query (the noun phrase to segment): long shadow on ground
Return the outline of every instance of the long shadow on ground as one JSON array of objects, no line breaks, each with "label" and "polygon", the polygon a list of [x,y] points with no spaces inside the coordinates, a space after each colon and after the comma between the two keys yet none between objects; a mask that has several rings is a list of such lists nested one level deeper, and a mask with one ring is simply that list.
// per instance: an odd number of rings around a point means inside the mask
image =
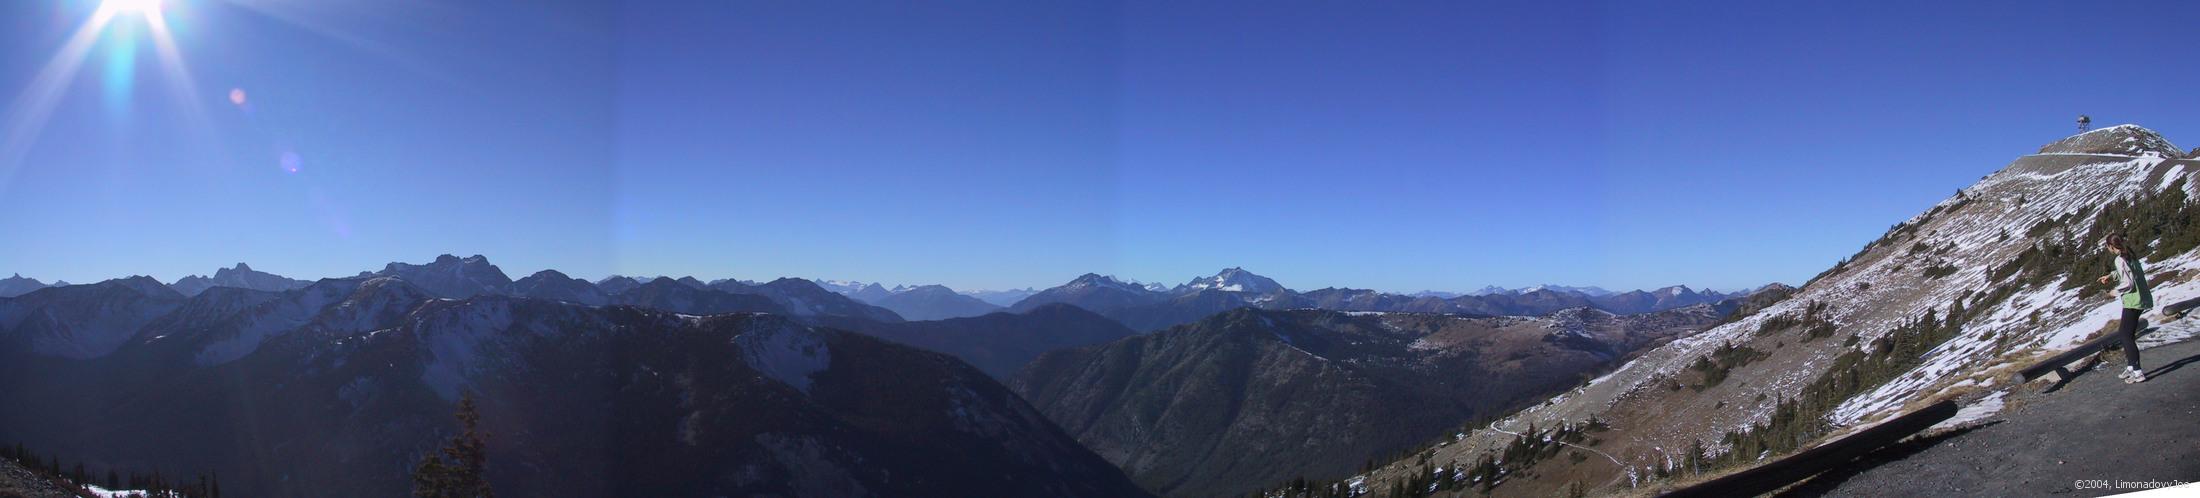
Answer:
[{"label": "long shadow on ground", "polygon": [[2160,377],[2170,372],[2177,370],[2186,365],[2198,362],[2200,362],[2200,355],[2194,355],[2163,366],[2150,371],[2146,374],[2149,379]]},{"label": "long shadow on ground", "polygon": [[[1866,455],[1776,494],[1797,497],[1834,496],[1894,497],[1991,496],[2100,496],[2137,490],[2097,486],[2103,482],[2140,483],[2187,481],[2200,474],[2200,449],[2176,442],[2200,440],[2200,425],[2190,422],[2200,416],[2200,371],[2186,371],[2185,366],[2200,362],[2200,341],[2183,341],[2147,349],[2152,358],[2177,359],[2150,369],[2148,382],[2127,385],[2112,375],[2074,375],[2067,384],[2050,391],[2027,386],[2007,386],[2006,407],[1992,418],[2000,422],[1900,443]],[[2108,364],[2121,370],[2120,360]]]},{"label": "long shadow on ground", "polygon": [[1784,489],[1773,494],[1775,498],[1798,498],[1823,496],[1835,489],[1850,478],[1887,463],[1902,460],[1946,441],[1963,435],[1983,427],[1999,423],[1995,422],[1971,426],[1927,437],[1911,438],[1866,454],[1840,468],[1819,474],[1803,482]]}]

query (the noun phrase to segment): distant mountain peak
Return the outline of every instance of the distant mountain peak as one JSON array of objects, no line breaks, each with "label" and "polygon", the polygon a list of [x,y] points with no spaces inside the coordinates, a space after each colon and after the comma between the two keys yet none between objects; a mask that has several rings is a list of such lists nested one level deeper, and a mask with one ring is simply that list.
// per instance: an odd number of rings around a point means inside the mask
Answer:
[{"label": "distant mountain peak", "polygon": [[796,277],[780,277],[764,284],[764,286],[775,287],[797,286],[807,289],[815,289],[821,291],[825,289],[814,282],[807,279]]},{"label": "distant mountain peak", "polygon": [[897,293],[913,292],[917,291],[932,292],[938,292],[955,293],[952,289],[943,285],[935,284],[928,284],[926,285],[914,286],[905,288],[897,287]]},{"label": "distant mountain peak", "polygon": [[109,280],[101,283],[103,285],[112,285],[130,289],[138,292],[147,296],[181,295],[168,286],[149,276],[139,275],[135,275],[127,277]]},{"label": "distant mountain peak", "polygon": [[212,287],[225,287],[251,289],[264,291],[277,292],[303,288],[311,283],[306,281],[293,279],[252,269],[247,263],[239,262],[234,267],[217,269],[211,277],[192,275],[176,280],[170,287],[186,296],[194,296]]},{"label": "distant mountain peak", "polygon": [[1151,291],[1146,286],[1140,285],[1112,276],[1106,276],[1093,273],[1086,273],[1071,281],[1066,287],[1075,288],[1102,287],[1141,291]]},{"label": "distant mountain peak", "polygon": [[1509,290],[1495,287],[1486,287],[1481,291],[1477,291],[1477,295],[1504,294],[1516,295],[1532,293],[1541,291],[1578,294],[1594,297],[1601,297],[1616,294],[1612,291],[1596,286],[1572,286],[1549,284],[1542,284],[1535,286]]},{"label": "distant mountain peak", "polygon": [[1209,290],[1258,294],[1266,294],[1283,290],[1283,286],[1271,279],[1245,270],[1240,267],[1230,267],[1222,270],[1213,276],[1197,278],[1175,289],[1179,292],[1197,292]]},{"label": "distant mountain peak", "polygon": [[484,294],[499,294],[505,292],[514,282],[484,256],[479,255],[463,258],[443,253],[430,263],[422,265],[394,262],[388,263],[382,271],[370,274],[374,276],[396,276],[438,297],[461,298]]}]

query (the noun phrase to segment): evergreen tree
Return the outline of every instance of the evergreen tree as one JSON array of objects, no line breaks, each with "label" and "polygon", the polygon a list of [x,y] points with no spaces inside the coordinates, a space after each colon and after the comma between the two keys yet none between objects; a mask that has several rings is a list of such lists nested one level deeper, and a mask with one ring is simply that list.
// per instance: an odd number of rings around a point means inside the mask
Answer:
[{"label": "evergreen tree", "polygon": [[426,456],[415,469],[414,478],[415,487],[414,496],[420,498],[493,498],[493,494],[485,478],[486,451],[485,436],[478,428],[479,415],[471,393],[464,394],[454,415],[460,423],[462,432],[447,443],[438,454],[432,453]]}]

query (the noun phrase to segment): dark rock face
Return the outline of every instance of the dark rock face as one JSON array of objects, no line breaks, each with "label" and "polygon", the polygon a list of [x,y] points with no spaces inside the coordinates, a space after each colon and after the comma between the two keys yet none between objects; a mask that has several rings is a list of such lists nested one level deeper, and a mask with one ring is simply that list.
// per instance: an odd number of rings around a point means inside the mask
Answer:
[{"label": "dark rock face", "polygon": [[254,270],[244,263],[239,263],[233,268],[219,268],[211,278],[194,275],[177,280],[171,287],[186,296],[194,296],[212,287],[229,287],[274,292],[287,291],[305,287],[312,282],[292,279],[278,275]]},{"label": "dark rock face", "polygon": [[1162,331],[1105,344],[1044,354],[1017,375],[1011,385],[1073,435],[1151,490],[1170,496],[1224,496],[1297,477],[1341,478],[1368,460],[1429,440],[1477,416],[1502,413],[1527,401],[1571,387],[1597,370],[1615,365],[1630,354],[1716,321],[1718,314],[1707,305],[1665,312],[1623,316],[1581,307],[1538,318],[1241,309]]},{"label": "dark rock face", "polygon": [[946,287],[937,285],[925,285],[896,292],[865,301],[892,311],[906,320],[939,320],[943,319],[980,316],[1002,310],[1002,308],[972,297],[960,294]]},{"label": "dark rock face", "polygon": [[480,295],[495,295],[507,293],[513,282],[508,276],[481,255],[464,258],[446,254],[425,265],[390,262],[383,270],[370,275],[379,276],[398,277],[439,297],[458,299]]},{"label": "dark rock face", "polygon": [[1780,283],[1774,283],[1750,291],[1742,295],[1730,297],[1716,304],[1726,316],[1725,320],[1730,321],[1754,314],[1761,310],[1785,300],[1794,295],[1800,289]]},{"label": "dark rock face", "polygon": [[[621,306],[603,307],[499,296],[439,300],[399,278],[325,280],[311,288],[278,294],[244,290],[209,290],[185,304],[178,295],[126,298],[162,302],[174,308],[113,354],[90,359],[63,358],[17,347],[0,347],[0,440],[15,440],[74,459],[186,473],[218,471],[233,494],[243,496],[387,496],[407,494],[411,465],[455,430],[450,411],[460,393],[476,393],[489,443],[490,480],[509,496],[1144,496],[1144,492],[993,379],[951,357],[763,314],[696,316]],[[323,305],[232,361],[201,365],[192,358],[202,344],[242,335],[240,328],[267,325],[310,302]]]}]

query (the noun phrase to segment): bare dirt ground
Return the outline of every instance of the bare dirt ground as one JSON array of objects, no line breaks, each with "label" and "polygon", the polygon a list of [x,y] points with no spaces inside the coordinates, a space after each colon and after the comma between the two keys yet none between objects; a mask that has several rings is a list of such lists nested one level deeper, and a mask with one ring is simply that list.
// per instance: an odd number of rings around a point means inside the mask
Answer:
[{"label": "bare dirt ground", "polygon": [[2009,406],[1986,425],[1889,447],[1786,490],[1778,496],[2100,496],[2141,491],[2128,483],[2200,481],[2200,341],[2189,341],[2147,349],[2142,354],[2151,380],[2129,385],[2116,378],[2125,363],[2117,356],[2059,386],[2027,385],[2012,393]]}]

